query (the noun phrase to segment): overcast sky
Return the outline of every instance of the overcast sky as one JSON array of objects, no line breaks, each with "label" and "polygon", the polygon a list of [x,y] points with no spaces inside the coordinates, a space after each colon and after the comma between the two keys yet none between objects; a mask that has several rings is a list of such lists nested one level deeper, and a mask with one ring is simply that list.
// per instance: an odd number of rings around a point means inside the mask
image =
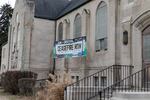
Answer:
[{"label": "overcast sky", "polygon": [[16,0],[0,0],[0,6],[1,6],[6,3],[9,3],[13,8],[15,4],[15,2]]}]

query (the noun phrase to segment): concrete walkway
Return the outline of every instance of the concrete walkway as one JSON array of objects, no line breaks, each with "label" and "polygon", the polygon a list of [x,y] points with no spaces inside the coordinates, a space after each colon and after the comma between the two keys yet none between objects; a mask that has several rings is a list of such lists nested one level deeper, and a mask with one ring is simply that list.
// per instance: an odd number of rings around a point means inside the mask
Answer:
[{"label": "concrete walkway", "polygon": [[112,100],[150,100],[150,92],[134,92],[130,91],[132,92],[119,92],[115,93],[113,98],[110,99]]}]

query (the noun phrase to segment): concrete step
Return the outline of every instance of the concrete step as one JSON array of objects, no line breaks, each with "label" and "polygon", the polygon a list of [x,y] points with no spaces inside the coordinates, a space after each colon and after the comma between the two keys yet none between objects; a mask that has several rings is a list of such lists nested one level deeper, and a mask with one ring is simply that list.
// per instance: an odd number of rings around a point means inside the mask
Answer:
[{"label": "concrete step", "polygon": [[109,98],[113,95],[111,93],[107,93],[106,95],[105,93],[105,99],[104,98],[103,94],[101,99],[100,98],[100,96],[98,95],[88,100],[109,100],[111,100]]},{"label": "concrete step", "polygon": [[109,100],[150,100],[150,92],[118,92],[114,93],[112,98]]}]

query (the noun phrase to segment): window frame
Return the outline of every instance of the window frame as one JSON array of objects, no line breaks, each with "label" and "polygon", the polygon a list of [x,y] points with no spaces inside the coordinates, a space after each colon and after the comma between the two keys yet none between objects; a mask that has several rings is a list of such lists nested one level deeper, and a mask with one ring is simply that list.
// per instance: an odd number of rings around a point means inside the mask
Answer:
[{"label": "window frame", "polygon": [[128,0],[128,4],[133,3],[135,1],[133,0]]},{"label": "window frame", "polygon": [[[81,32],[82,30],[82,16],[79,14],[77,14],[74,21],[73,35],[74,38],[77,38],[82,36]],[[78,31],[78,29],[79,29],[79,30]]]},{"label": "window frame", "polygon": [[[107,3],[103,1],[98,5],[96,12],[96,25],[95,40],[95,51],[98,52],[102,50],[107,50],[108,48],[108,39],[107,35],[108,31],[108,20],[107,16],[108,14],[108,10]],[[99,15],[101,18],[105,18],[104,16],[106,16],[106,24],[105,26],[102,24],[97,24],[99,20]],[[106,27],[106,30],[104,30],[104,33],[100,33],[99,30],[98,26],[99,28],[101,25],[101,28],[107,26]],[[103,11],[105,15],[103,16],[100,16],[100,12],[101,14],[103,9],[106,11]],[[98,38],[99,37],[98,39],[97,37],[98,33],[99,34]],[[100,35],[104,35],[105,36],[100,36]],[[105,7],[107,8],[104,8]]]},{"label": "window frame", "polygon": [[61,23],[63,22],[59,23],[58,28],[58,35],[57,40],[59,41],[63,40],[63,23]]},{"label": "window frame", "polygon": [[97,76],[92,77],[94,78],[93,82],[95,83],[92,85],[96,86],[99,86],[99,77]]},{"label": "window frame", "polygon": [[106,87],[107,85],[107,76],[101,76],[101,85],[102,87]]}]

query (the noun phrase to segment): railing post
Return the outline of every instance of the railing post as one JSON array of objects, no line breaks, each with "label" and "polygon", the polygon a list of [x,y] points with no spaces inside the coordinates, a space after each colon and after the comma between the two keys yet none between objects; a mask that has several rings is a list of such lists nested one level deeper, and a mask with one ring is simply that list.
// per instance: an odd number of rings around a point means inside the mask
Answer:
[{"label": "railing post", "polygon": [[67,100],[67,87],[65,87],[64,92],[64,100]]},{"label": "railing post", "polygon": [[100,98],[99,100],[102,100],[102,92],[100,90],[99,94]]}]

